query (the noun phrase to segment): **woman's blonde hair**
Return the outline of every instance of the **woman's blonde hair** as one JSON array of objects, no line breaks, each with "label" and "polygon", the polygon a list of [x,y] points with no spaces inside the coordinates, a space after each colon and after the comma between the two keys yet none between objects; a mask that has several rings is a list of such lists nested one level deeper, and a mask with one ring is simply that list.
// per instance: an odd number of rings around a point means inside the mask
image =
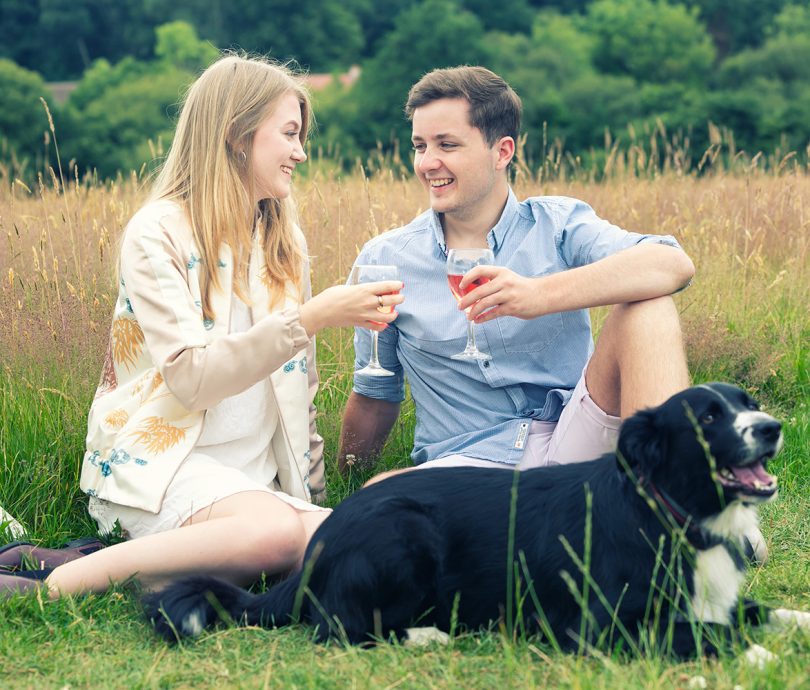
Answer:
[{"label": "woman's blonde hair", "polygon": [[191,86],[184,100],[171,148],[153,189],[152,198],[173,200],[181,204],[188,216],[202,263],[201,280],[202,307],[205,319],[214,318],[210,302],[210,289],[220,287],[216,269],[221,243],[227,243],[232,250],[235,264],[234,287],[243,298],[247,284],[247,258],[255,227],[263,243],[265,260],[265,281],[269,286],[273,303],[283,295],[287,281],[300,285],[304,254],[295,236],[295,206],[291,199],[266,199],[254,204],[252,145],[256,130],[284,96],[291,93],[297,97],[301,107],[302,125],[298,138],[304,146],[311,119],[311,107],[307,91],[288,67],[261,58],[226,55],[208,67]]}]

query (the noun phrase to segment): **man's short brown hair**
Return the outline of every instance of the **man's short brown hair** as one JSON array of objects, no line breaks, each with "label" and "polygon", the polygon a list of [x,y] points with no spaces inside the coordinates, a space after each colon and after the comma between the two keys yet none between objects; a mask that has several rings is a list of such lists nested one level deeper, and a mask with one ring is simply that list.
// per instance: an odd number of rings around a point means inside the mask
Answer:
[{"label": "man's short brown hair", "polygon": [[500,137],[509,136],[517,141],[520,125],[522,105],[519,97],[506,81],[488,69],[478,66],[462,66],[433,70],[422,77],[410,90],[405,108],[406,116],[412,120],[415,109],[441,99],[465,99],[469,104],[469,114],[470,124],[480,130],[488,144],[492,146]]}]

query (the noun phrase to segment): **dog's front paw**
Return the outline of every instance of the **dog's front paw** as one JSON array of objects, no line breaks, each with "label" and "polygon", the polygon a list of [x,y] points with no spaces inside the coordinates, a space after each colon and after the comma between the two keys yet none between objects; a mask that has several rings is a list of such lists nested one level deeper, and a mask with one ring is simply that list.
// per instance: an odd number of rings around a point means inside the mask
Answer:
[{"label": "dog's front paw", "polygon": [[767,630],[777,632],[795,627],[805,631],[810,631],[810,613],[802,611],[783,609],[772,609],[768,615],[768,620],[765,626]]},{"label": "dog's front paw", "polygon": [[749,647],[743,655],[748,665],[757,669],[762,670],[769,664],[778,660],[778,656],[761,646],[754,644]]},{"label": "dog's front paw", "polygon": [[743,536],[743,546],[744,554],[750,563],[753,565],[761,566],[765,564],[768,559],[768,548],[763,535],[759,527],[755,526],[754,528],[747,531]]},{"label": "dog's front paw", "polygon": [[406,636],[404,641],[404,645],[410,647],[421,647],[433,644],[447,645],[450,640],[449,635],[435,627],[421,627],[419,628],[410,628],[406,629]]}]

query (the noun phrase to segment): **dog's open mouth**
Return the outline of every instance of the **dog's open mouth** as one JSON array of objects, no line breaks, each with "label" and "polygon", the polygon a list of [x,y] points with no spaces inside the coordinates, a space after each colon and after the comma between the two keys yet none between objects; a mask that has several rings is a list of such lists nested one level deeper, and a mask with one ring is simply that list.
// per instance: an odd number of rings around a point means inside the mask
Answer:
[{"label": "dog's open mouth", "polygon": [[740,491],[747,494],[768,496],[773,494],[777,488],[777,477],[768,473],[765,468],[764,463],[767,458],[761,458],[746,466],[726,467],[720,469],[717,476],[720,483],[727,488]]}]

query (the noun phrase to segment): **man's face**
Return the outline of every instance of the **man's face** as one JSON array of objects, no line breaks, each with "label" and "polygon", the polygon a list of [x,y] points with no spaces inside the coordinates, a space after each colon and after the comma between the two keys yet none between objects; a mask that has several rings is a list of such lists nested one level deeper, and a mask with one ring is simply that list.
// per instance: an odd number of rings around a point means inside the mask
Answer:
[{"label": "man's face", "polygon": [[499,163],[498,146],[489,146],[480,130],[472,126],[469,121],[469,103],[464,99],[440,99],[414,110],[412,121],[412,140],[414,148],[414,171],[429,193],[431,207],[434,211],[448,215],[455,215],[460,219],[472,218],[482,208],[486,207],[496,193],[497,171],[503,167]]}]

